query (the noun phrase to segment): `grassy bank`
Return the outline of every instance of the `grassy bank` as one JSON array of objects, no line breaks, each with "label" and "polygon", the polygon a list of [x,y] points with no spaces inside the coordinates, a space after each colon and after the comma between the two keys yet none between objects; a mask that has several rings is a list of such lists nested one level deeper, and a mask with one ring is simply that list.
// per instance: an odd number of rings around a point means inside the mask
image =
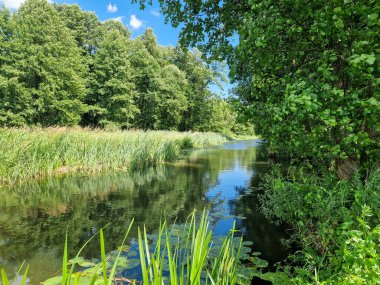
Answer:
[{"label": "grassy bank", "polygon": [[166,161],[175,160],[184,148],[203,147],[221,144],[227,140],[224,136],[214,133],[186,133],[162,131],[107,131],[96,129],[68,128],[24,128],[20,129],[10,128],[0,128],[0,185],[9,184],[40,177],[75,171],[130,170],[160,164]]}]

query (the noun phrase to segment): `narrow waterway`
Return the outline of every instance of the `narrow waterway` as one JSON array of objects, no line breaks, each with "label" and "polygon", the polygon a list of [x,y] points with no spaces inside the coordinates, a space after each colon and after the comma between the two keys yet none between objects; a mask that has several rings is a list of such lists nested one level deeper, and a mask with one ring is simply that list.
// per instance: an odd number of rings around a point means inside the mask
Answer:
[{"label": "narrow waterway", "polygon": [[[280,243],[285,236],[285,230],[270,223],[260,214],[257,193],[261,178],[270,168],[263,145],[259,140],[228,143],[219,147],[190,151],[180,160],[170,165],[132,174],[114,173],[91,175],[71,175],[47,180],[9,189],[0,189],[0,267],[4,267],[14,277],[19,267],[24,262],[30,265],[29,284],[38,284],[60,270],[66,227],[68,231],[69,255],[73,256],[84,243],[100,228],[110,223],[105,232],[107,250],[112,250],[118,247],[132,218],[136,221],[135,225],[146,225],[148,232],[156,232],[162,216],[181,222],[196,208],[208,207],[213,218],[212,222],[215,234],[222,235],[228,232],[235,220],[238,229],[242,231],[246,240],[254,241],[253,250],[261,252],[263,258],[272,264],[285,258],[288,250]],[[83,256],[87,258],[99,257],[99,243],[94,241],[85,248]],[[135,226],[130,235],[129,242],[134,243],[137,235]]]}]

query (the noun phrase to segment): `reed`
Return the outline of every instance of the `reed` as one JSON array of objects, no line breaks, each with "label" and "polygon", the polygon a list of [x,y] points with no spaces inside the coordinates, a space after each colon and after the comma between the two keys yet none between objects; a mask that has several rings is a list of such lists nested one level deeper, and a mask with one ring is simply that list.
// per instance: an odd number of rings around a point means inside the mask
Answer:
[{"label": "reed", "polygon": [[112,170],[117,171],[124,171],[153,166],[176,159],[184,148],[204,147],[221,144],[227,140],[224,136],[214,133],[201,133],[161,131],[108,131],[97,129],[73,128],[64,128],[0,128],[0,185],[10,184],[35,178],[55,175],[68,172],[81,171],[87,172]]},{"label": "reed", "polygon": [[[198,220],[195,210],[188,218],[185,224],[169,226],[165,221],[161,226],[154,244],[148,236],[144,227],[138,230],[138,252],[140,259],[141,280],[124,278],[127,267],[122,266],[130,262],[124,246],[133,224],[133,219],[129,226],[122,243],[117,252],[106,254],[103,230],[89,239],[81,248],[73,259],[68,259],[68,252],[67,233],[64,246],[62,267],[60,276],[53,277],[41,283],[46,285],[99,284],[109,285],[124,281],[128,284],[159,285],[169,284],[174,285],[198,285],[202,284],[225,285],[244,284],[238,281],[237,269],[242,256],[240,251],[243,245],[242,239],[235,236],[235,225],[224,239],[221,246],[214,245],[212,241],[212,235],[206,210]],[[99,235],[100,241],[100,263],[94,264],[89,263],[82,265],[88,269],[76,271],[75,266],[85,260],[79,256],[90,241]],[[0,269],[2,284],[6,285],[10,283],[4,269]],[[28,266],[24,274],[22,284],[27,280]],[[211,254],[216,248],[217,254]]]},{"label": "reed", "polygon": [[[209,228],[209,222],[205,211],[204,210],[198,224],[195,213],[191,214],[182,231],[170,231],[166,222],[161,226],[155,249],[151,252],[148,245],[148,240],[145,229],[142,236],[140,229],[138,235],[143,285],[161,285],[165,284],[180,285],[199,285],[203,284],[222,285],[232,285],[237,284],[237,269],[239,265],[240,251],[242,244],[242,239],[238,237],[238,243],[234,237],[236,231],[234,226],[224,240],[222,246],[219,250],[219,254],[214,258],[210,258],[210,250],[213,246],[212,241],[212,232]],[[169,271],[169,277],[167,278],[171,283],[165,282],[165,271]]]}]

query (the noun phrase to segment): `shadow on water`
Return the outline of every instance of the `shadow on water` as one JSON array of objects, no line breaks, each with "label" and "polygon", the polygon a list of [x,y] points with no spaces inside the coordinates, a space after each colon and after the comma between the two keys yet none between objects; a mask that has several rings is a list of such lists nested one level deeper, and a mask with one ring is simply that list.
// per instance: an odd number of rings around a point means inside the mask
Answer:
[{"label": "shadow on water", "polygon": [[[170,220],[184,221],[194,208],[208,207],[215,218],[213,222],[215,234],[223,235],[230,229],[235,221],[247,240],[254,241],[253,250],[262,252],[262,256],[271,265],[286,258],[287,252],[280,242],[285,236],[285,230],[270,223],[260,214],[256,191],[259,187],[260,177],[270,169],[265,150],[261,142],[256,140],[230,143],[219,147],[188,152],[183,159],[169,165],[132,174],[112,173],[87,176],[81,175],[70,175],[7,189],[0,189],[0,266],[4,266],[8,272],[15,272],[23,261],[30,265],[29,284],[37,284],[53,275],[60,267],[66,228],[68,228],[70,255],[73,256],[86,240],[102,227],[110,223],[105,231],[107,251],[115,249],[121,242],[128,224],[134,217],[136,222],[131,234],[129,243],[136,243],[137,227],[145,224],[149,232],[156,232],[163,214]],[[85,249],[83,256],[87,258],[99,258],[99,249],[98,240],[94,239]]]}]

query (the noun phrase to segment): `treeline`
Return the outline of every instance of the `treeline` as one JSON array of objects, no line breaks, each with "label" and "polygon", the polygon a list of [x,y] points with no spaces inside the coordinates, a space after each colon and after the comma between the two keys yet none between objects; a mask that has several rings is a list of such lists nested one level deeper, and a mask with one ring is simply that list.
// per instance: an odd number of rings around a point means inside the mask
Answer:
[{"label": "treeline", "polygon": [[229,132],[234,129],[239,131],[246,128],[236,123],[237,117],[230,103],[209,91],[209,84],[218,84],[223,77],[218,67],[212,68],[203,61],[199,50],[188,51],[178,47],[166,47],[158,45],[154,30],[148,29],[140,36],[135,39],[131,39],[131,32],[120,22],[113,20],[101,22],[94,13],[81,10],[78,5],[58,4],[51,4],[44,0],[28,0],[16,11],[12,12],[3,6],[0,11],[0,126],[21,126],[28,125],[49,126],[53,125],[107,127],[150,129],[181,130]]}]

